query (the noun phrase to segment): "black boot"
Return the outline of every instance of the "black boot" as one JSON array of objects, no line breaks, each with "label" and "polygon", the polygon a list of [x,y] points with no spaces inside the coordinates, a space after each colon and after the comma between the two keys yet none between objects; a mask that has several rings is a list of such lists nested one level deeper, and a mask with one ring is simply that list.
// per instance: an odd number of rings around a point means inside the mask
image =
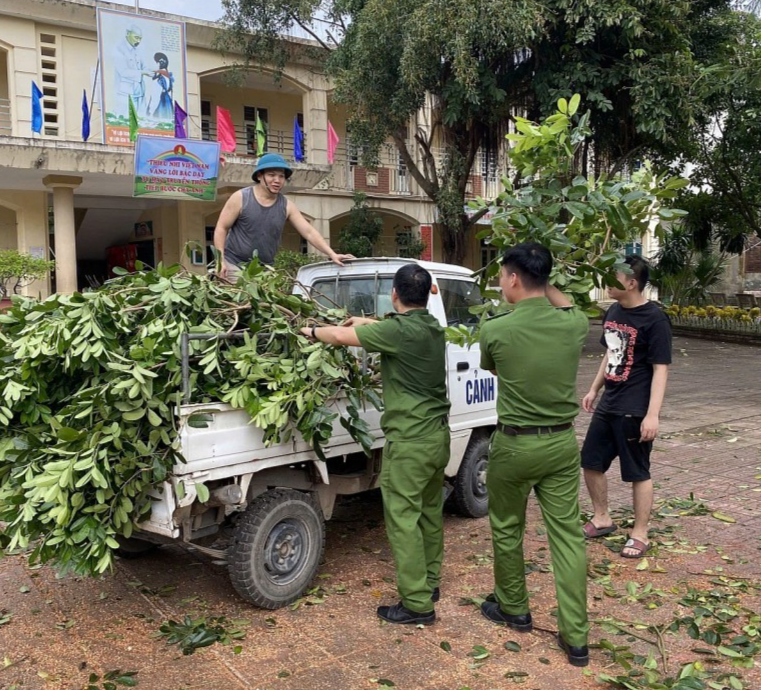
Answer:
[{"label": "black boot", "polygon": [[566,654],[569,662],[572,666],[579,667],[586,667],[589,663],[589,651],[587,645],[581,646],[572,646],[568,645],[560,634],[558,634],[557,639],[559,646]]},{"label": "black boot", "polygon": [[484,616],[492,622],[500,625],[504,625],[519,632],[531,632],[532,628],[532,618],[530,613],[515,615],[507,614],[502,611],[498,603],[486,600],[481,606],[481,611]]},{"label": "black boot", "polygon": [[432,590],[432,594],[431,598],[433,603],[437,603],[440,599],[440,587],[436,587]]},{"label": "black boot", "polygon": [[432,625],[436,620],[435,611],[431,611],[422,613],[416,612],[406,608],[400,602],[391,606],[380,606],[377,610],[377,615],[382,619],[391,623]]}]

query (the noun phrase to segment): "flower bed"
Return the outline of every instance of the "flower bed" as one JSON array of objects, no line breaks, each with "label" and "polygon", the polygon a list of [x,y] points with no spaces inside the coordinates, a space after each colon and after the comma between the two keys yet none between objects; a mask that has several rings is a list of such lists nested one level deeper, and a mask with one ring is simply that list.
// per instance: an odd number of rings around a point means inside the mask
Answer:
[{"label": "flower bed", "polygon": [[749,310],[731,306],[723,307],[712,306],[702,307],[691,306],[683,307],[673,305],[665,309],[665,313],[669,316],[675,333],[685,335],[742,342],[761,343],[761,310],[757,307]]}]

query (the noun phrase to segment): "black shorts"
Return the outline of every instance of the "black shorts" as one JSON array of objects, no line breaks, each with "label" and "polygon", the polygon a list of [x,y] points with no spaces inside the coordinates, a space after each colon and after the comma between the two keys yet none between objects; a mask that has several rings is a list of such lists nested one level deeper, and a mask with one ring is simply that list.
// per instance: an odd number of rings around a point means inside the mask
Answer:
[{"label": "black shorts", "polygon": [[619,457],[621,477],[624,482],[644,481],[650,479],[650,455],[653,442],[640,442],[642,417],[604,413],[594,413],[581,452],[582,468],[606,473],[615,457]]}]

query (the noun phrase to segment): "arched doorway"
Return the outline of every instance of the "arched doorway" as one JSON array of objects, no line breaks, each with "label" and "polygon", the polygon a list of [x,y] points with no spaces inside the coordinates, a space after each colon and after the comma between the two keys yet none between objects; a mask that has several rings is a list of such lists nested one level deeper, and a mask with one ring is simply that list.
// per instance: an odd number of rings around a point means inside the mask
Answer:
[{"label": "arched doorway", "polygon": [[[410,258],[419,258],[425,251],[427,244],[421,240],[420,229],[420,222],[411,216],[398,211],[382,208],[372,208],[372,211],[382,218],[383,224],[380,236],[375,244],[373,253],[377,256],[406,256]],[[341,234],[350,220],[351,212],[346,212],[331,218],[330,223],[330,243],[332,248],[339,248]]]}]

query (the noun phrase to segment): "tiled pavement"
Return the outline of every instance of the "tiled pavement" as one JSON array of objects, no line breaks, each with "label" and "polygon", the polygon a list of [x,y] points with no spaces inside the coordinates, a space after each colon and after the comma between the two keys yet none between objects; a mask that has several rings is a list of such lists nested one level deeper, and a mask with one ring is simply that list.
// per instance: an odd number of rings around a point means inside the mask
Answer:
[{"label": "tiled pavement", "polygon": [[[405,690],[486,690],[513,687],[505,672],[524,672],[522,688],[548,690],[602,687],[594,680],[597,673],[623,673],[604,650],[594,648],[588,674],[570,667],[552,642],[554,594],[546,540],[535,503],[531,503],[525,545],[536,632],[523,636],[494,627],[460,599],[491,591],[491,548],[487,521],[447,516],[445,572],[436,626],[412,630],[379,624],[373,613],[378,603],[394,601],[393,567],[384,534],[379,499],[371,495],[347,504],[330,524],[325,562],[317,583],[325,593],[293,610],[263,611],[246,606],[232,591],[224,568],[197,554],[169,546],[139,561],[119,561],[116,574],[99,580],[57,579],[50,568],[28,569],[20,557],[0,560],[0,607],[13,614],[9,623],[0,626],[0,688],[83,688],[89,674],[118,668],[138,671],[139,688],[146,690],[193,688],[281,690],[350,690],[379,687],[382,678]],[[648,570],[636,571],[637,562],[622,560],[601,542],[588,545],[590,565],[610,574],[608,586],[623,592],[627,582],[649,583],[669,594],[652,611],[639,602],[605,596],[602,581],[589,581],[591,619],[609,616],[661,624],[686,611],[675,604],[688,585],[708,590],[717,573],[751,585],[761,580],[758,558],[761,541],[761,349],[677,337],[661,437],[653,459],[658,498],[686,499],[690,496],[737,521],[731,524],[707,515],[654,520],[656,546],[648,557]],[[216,645],[186,657],[152,636],[166,618],[178,619],[190,612],[246,620],[247,636],[238,655],[232,648]],[[683,635],[665,637],[671,672],[697,656],[689,650],[695,643]],[[581,367],[579,392],[584,393],[600,361],[596,331],[591,337]],[[612,506],[628,507],[631,492],[612,476],[610,493]],[[741,669],[746,689],[761,688],[761,675],[757,669]],[[761,591],[752,589],[741,597],[743,605],[758,612]],[[479,644],[491,654],[480,666],[469,654]],[[505,650],[508,639],[521,643],[520,654]],[[613,637],[595,624],[590,638]],[[647,646],[635,641],[633,650],[647,655]],[[581,414],[578,427],[581,435],[589,417]],[[440,643],[448,642],[452,650],[446,653]],[[589,507],[583,488],[582,504]],[[632,644],[621,637],[616,644]]]}]

